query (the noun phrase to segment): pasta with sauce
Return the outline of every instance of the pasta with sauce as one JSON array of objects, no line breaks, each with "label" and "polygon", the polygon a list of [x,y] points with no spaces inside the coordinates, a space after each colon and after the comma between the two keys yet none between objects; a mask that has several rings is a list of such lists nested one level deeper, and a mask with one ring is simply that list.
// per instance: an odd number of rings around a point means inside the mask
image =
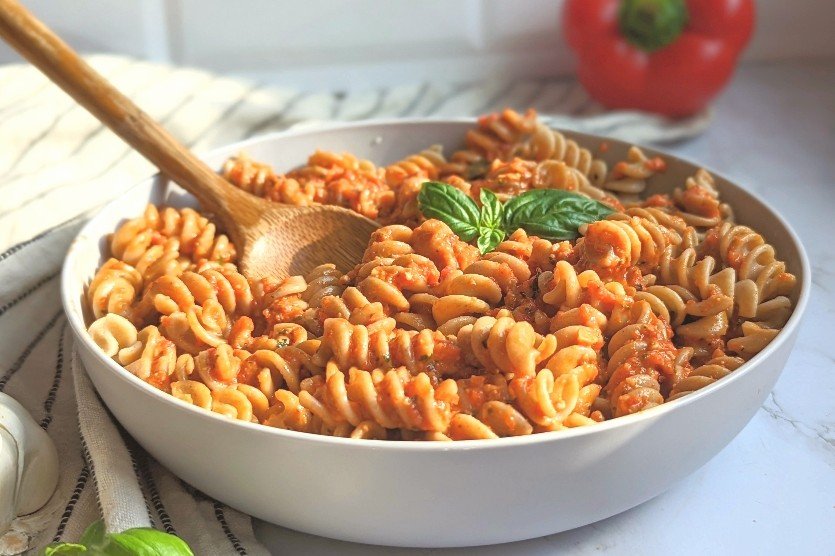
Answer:
[{"label": "pasta with sauce", "polygon": [[[109,240],[109,257],[91,280],[86,294],[93,319],[88,332],[105,354],[141,379],[184,402],[226,417],[299,432],[363,439],[449,441],[517,436],[591,425],[658,406],[721,380],[765,347],[790,318],[795,279],[762,234],[736,223],[709,173],[701,169],[668,195],[644,196],[648,185],[666,170],[664,161],[632,147],[624,160],[609,167],[596,153],[539,122],[535,113],[507,110],[480,118],[459,149],[446,156],[441,145],[431,145],[384,168],[350,154],[316,151],[303,166],[282,174],[242,154],[225,162],[223,177],[247,192],[278,202],[296,204],[329,203],[349,208],[384,224],[371,237],[363,258],[344,274],[328,263],[287,279],[248,280],[235,266],[236,249],[210,219],[194,210],[152,206],[118,228]],[[563,189],[598,200],[615,210],[607,217],[581,226],[577,241],[548,241],[519,228],[486,254],[457,236],[443,221],[423,218],[417,200],[422,184],[428,180],[441,180],[478,202],[485,188],[504,200],[534,189]]]}]

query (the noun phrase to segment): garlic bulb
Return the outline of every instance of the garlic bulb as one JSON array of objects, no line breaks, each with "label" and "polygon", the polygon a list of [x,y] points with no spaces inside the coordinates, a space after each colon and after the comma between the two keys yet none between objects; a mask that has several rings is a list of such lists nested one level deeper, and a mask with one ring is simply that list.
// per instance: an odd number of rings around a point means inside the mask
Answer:
[{"label": "garlic bulb", "polygon": [[6,394],[0,393],[0,535],[8,529],[11,522],[16,516],[32,513],[46,504],[56,488],[58,477],[58,458],[56,449],[51,439],[18,402]]}]

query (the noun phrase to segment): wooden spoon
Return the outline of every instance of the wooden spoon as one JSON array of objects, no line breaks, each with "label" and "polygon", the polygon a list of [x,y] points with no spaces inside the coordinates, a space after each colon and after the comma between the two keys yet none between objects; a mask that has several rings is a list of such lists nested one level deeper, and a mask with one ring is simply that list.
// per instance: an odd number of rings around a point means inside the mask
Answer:
[{"label": "wooden spoon", "polygon": [[267,276],[282,277],[307,271],[319,264],[330,262],[345,272],[360,261],[370,235],[380,225],[348,209],[327,205],[301,207],[275,203],[252,195],[230,184],[175,139],[169,133],[80,58],[73,50],[15,0],[0,0],[0,36],[93,115],[172,179],[196,197],[204,210],[215,216],[238,250],[240,270],[252,280]]}]

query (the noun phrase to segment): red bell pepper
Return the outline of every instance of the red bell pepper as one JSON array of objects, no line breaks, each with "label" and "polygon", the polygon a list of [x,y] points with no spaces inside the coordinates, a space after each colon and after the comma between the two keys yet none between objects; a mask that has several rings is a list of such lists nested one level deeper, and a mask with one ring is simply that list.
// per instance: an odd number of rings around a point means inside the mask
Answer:
[{"label": "red bell pepper", "polygon": [[732,74],[737,58],[749,40],[753,29],[755,8],[753,0],[567,0],[564,5],[563,23],[568,43],[578,56],[578,78],[592,97],[609,108],[635,109],[654,112],[673,117],[687,116],[699,111],[724,87]]}]

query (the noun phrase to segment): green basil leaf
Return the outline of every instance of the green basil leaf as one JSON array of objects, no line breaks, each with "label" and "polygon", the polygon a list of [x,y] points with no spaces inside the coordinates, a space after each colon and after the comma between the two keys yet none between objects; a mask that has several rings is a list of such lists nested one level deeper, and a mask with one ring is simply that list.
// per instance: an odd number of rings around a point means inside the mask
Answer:
[{"label": "green basil leaf", "polygon": [[482,204],[479,222],[479,227],[500,228],[503,226],[503,205],[494,192],[483,187],[480,191],[480,200]]},{"label": "green basil leaf", "polygon": [[504,206],[504,227],[509,233],[521,227],[530,234],[553,241],[569,240],[578,238],[578,228],[583,224],[599,220],[614,212],[613,209],[604,204],[574,192],[554,189],[539,189],[528,191],[509,200]]},{"label": "green basil leaf", "polygon": [[477,242],[477,246],[481,254],[485,254],[494,250],[505,237],[505,233],[503,229],[499,228],[480,228]]},{"label": "green basil leaf", "polygon": [[121,533],[107,534],[103,522],[100,520],[90,525],[81,537],[80,544],[70,543],[59,543],[48,546],[44,550],[44,556],[71,556],[88,554],[92,556],[193,556],[193,552],[183,540],[173,535],[149,528],[136,528],[127,530]]},{"label": "green basil leaf", "polygon": [[43,556],[74,556],[86,553],[87,549],[84,545],[72,543],[68,543],[58,543],[52,544],[44,548]]},{"label": "green basil leaf", "polygon": [[127,530],[121,533],[108,535],[109,542],[105,548],[104,553],[110,556],[193,556],[193,552],[183,540],[173,535],[149,528],[137,528]]},{"label": "green basil leaf", "polygon": [[474,201],[461,191],[447,184],[438,182],[424,182],[418,196],[419,209],[426,218],[435,218],[444,222],[464,241],[469,241],[477,237],[480,216],[478,207]]},{"label": "green basil leaf", "polygon": [[105,542],[106,531],[103,520],[97,520],[86,529],[79,541],[79,543],[91,548],[103,545]]}]

